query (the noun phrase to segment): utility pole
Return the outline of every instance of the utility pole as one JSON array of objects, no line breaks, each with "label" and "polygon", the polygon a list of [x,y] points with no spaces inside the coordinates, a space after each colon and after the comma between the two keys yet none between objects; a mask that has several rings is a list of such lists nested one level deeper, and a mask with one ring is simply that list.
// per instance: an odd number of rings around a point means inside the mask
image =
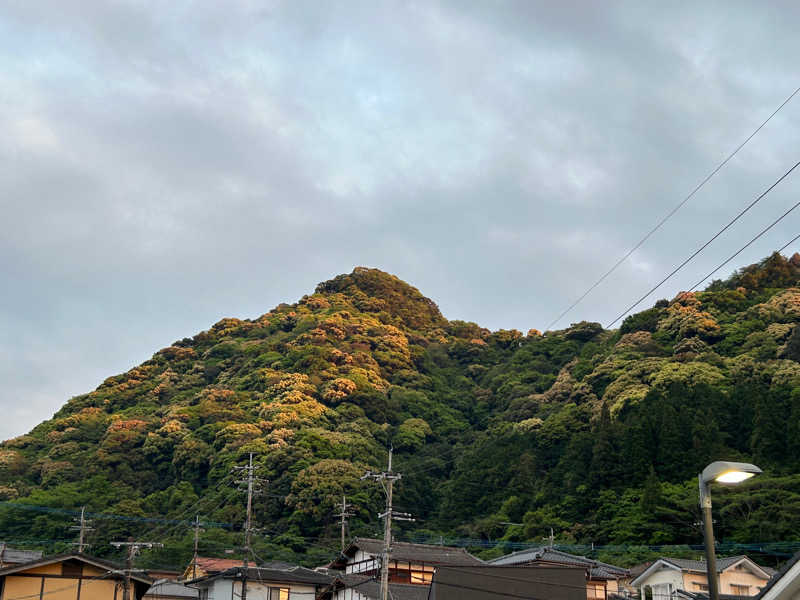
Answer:
[{"label": "utility pole", "polygon": [[341,552],[344,553],[345,547],[345,536],[346,532],[347,518],[354,516],[354,513],[349,509],[353,509],[353,505],[347,503],[346,496],[343,495],[340,510],[335,516],[340,517],[341,533]]},{"label": "utility pole", "polygon": [[133,571],[133,560],[137,552],[142,548],[150,548],[163,547],[163,543],[149,542],[137,542],[130,538],[127,542],[111,542],[111,545],[117,548],[127,547],[128,551],[126,561],[126,567],[124,571],[124,579],[123,600],[132,600],[131,589],[131,574]]},{"label": "utility pole", "polygon": [[251,546],[252,518],[252,499],[255,485],[266,481],[253,475],[256,468],[253,464],[253,453],[250,453],[248,465],[243,467],[233,467],[233,471],[244,471],[246,478],[235,482],[238,484],[247,484],[247,502],[245,532],[245,542],[243,550],[244,556],[243,560],[241,600],[247,600],[247,585],[249,561],[249,555],[252,551]]},{"label": "utility pole", "polygon": [[198,557],[199,535],[201,531],[205,531],[200,527],[200,518],[197,514],[194,523],[194,547],[192,569],[192,579],[196,579],[197,561]]},{"label": "utility pole", "polygon": [[391,549],[391,526],[392,520],[403,520],[414,521],[410,514],[393,511],[393,483],[402,478],[401,474],[392,472],[392,459],[393,449],[390,447],[387,470],[379,473],[368,472],[360,479],[373,479],[379,482],[383,488],[386,495],[386,511],[378,516],[384,519],[384,543],[381,564],[381,593],[380,600],[388,600],[389,557]]},{"label": "utility pole", "polygon": [[90,545],[85,542],[85,536],[86,532],[95,530],[92,528],[87,526],[92,522],[85,519],[85,506],[82,506],[81,513],[79,518],[73,519],[79,524],[70,527],[70,530],[79,531],[79,540],[77,543],[73,542],[73,545],[78,545],[78,553],[83,553],[84,547]]},{"label": "utility pole", "polygon": [[542,538],[545,540],[549,541],[549,548],[552,549],[554,548],[554,531],[552,527],[550,527],[550,535],[546,538]]}]

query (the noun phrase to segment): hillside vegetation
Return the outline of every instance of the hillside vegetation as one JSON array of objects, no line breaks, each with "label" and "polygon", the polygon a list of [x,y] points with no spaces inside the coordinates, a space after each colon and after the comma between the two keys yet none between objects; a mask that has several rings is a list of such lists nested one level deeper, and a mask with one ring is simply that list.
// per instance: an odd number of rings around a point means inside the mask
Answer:
[{"label": "hillside vegetation", "polygon": [[[295,304],[282,304],[255,320],[224,319],[205,331],[158,351],[150,360],[71,400],[52,418],[0,448],[0,536],[62,550],[70,536],[64,514],[18,508],[20,504],[108,513],[118,518],[96,518],[93,553],[108,554],[108,540],[132,537],[165,540],[167,547],[147,560],[178,564],[190,556],[191,530],[179,523],[148,522],[143,518],[208,519],[202,551],[217,554],[241,544],[237,531],[243,519],[244,503],[229,472],[252,452],[268,485],[255,504],[256,521],[264,528],[255,547],[262,558],[291,558],[311,564],[333,557],[338,547],[335,505],[344,493],[359,509],[350,530],[363,536],[378,533],[382,494],[373,482],[359,479],[366,469],[384,469],[389,445],[395,448],[395,467],[404,475],[396,490],[396,504],[421,520],[397,534],[401,537],[430,534],[512,542],[539,541],[553,526],[558,542],[634,546],[699,543],[696,474],[712,459],[755,461],[766,474],[730,491],[715,490],[716,530],[721,541],[770,542],[798,539],[800,512],[800,352],[800,258],[775,254],[698,293],[683,293],[626,319],[618,331],[585,321],[554,332],[490,331],[473,323],[446,320],[433,302],[395,276],[362,267],[323,283]],[[623,548],[614,560],[632,562],[648,553]],[[502,543],[486,555],[504,552]]]}]

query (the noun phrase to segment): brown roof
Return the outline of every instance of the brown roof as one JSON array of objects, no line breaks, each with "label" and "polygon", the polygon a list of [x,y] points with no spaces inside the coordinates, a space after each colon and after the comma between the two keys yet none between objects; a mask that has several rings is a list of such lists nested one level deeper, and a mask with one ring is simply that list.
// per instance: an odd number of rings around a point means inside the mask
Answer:
[{"label": "brown roof", "polygon": [[[400,542],[394,541],[391,546],[390,559],[411,562],[421,562],[434,565],[467,566],[476,566],[486,564],[482,560],[470,554],[463,548],[435,545]],[[383,540],[368,538],[355,538],[344,552],[345,556],[352,557],[359,550],[376,557],[381,555],[383,548]],[[344,557],[340,557],[330,565],[344,567]]]},{"label": "brown roof", "polygon": [[243,566],[243,561],[240,559],[216,558],[212,557],[197,557],[196,562],[198,568],[209,574],[219,573],[228,569]]}]

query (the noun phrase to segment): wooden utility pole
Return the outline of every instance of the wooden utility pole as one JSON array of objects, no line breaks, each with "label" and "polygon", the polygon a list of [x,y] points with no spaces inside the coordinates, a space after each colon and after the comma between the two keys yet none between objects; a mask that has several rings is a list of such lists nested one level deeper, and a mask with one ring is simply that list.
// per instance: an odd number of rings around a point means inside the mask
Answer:
[{"label": "wooden utility pole", "polygon": [[197,563],[198,556],[199,536],[200,532],[204,531],[200,526],[200,518],[197,514],[194,523],[194,538],[192,570],[192,579],[196,579]]},{"label": "wooden utility pole", "polygon": [[128,551],[126,559],[126,567],[124,571],[124,577],[123,600],[132,600],[131,589],[131,574],[133,571],[133,559],[140,548],[148,548],[163,547],[163,544],[154,542],[137,542],[130,539],[125,542],[111,542],[111,545],[117,548],[123,547],[127,547]]},{"label": "wooden utility pole", "polygon": [[243,467],[233,467],[234,471],[244,471],[246,475],[245,479],[237,481],[238,484],[246,484],[247,488],[247,501],[245,531],[245,542],[243,550],[244,556],[243,560],[241,600],[247,600],[247,586],[249,562],[249,556],[252,551],[251,545],[252,519],[252,500],[256,485],[266,480],[253,476],[256,468],[253,464],[253,453],[250,453],[248,465]]},{"label": "wooden utility pole", "polygon": [[393,483],[402,478],[401,474],[392,472],[392,459],[393,449],[390,447],[387,470],[379,473],[368,471],[361,479],[373,479],[379,482],[383,488],[386,496],[386,511],[378,516],[384,519],[384,541],[381,564],[381,585],[380,600],[388,600],[389,557],[391,552],[391,526],[392,520],[415,520],[407,513],[398,513],[393,510]]},{"label": "wooden utility pole", "polygon": [[78,545],[78,553],[83,553],[84,547],[90,545],[85,542],[85,536],[86,532],[93,531],[94,529],[87,526],[92,522],[85,519],[85,506],[82,506],[80,516],[79,518],[73,519],[79,524],[70,527],[71,530],[75,531],[79,531],[79,540],[77,543],[73,542],[73,545]]},{"label": "wooden utility pole", "polygon": [[354,513],[349,510],[354,507],[346,502],[346,496],[342,495],[342,503],[339,512],[334,515],[340,518],[341,532],[341,552],[343,553],[345,549],[347,518],[354,516]]}]

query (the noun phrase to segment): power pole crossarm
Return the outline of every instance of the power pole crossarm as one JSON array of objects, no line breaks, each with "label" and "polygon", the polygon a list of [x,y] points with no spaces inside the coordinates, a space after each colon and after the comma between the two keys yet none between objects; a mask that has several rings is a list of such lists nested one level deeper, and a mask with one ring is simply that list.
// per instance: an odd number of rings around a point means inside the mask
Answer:
[{"label": "power pole crossarm", "polygon": [[388,600],[388,590],[389,558],[391,551],[391,524],[393,519],[412,520],[407,513],[397,514],[393,510],[393,486],[394,482],[402,478],[401,474],[392,472],[392,459],[393,449],[389,448],[388,467],[386,471],[379,473],[374,473],[370,470],[360,479],[373,479],[381,483],[386,495],[386,511],[379,516],[384,519],[384,541],[381,564],[381,585],[380,600]]},{"label": "power pole crossarm", "polygon": [[79,518],[73,519],[79,524],[70,527],[71,530],[75,531],[79,531],[79,540],[77,543],[73,542],[73,544],[78,545],[78,553],[83,553],[85,547],[89,545],[85,541],[86,533],[95,530],[88,526],[91,522],[85,518],[85,506],[82,506],[80,516]]},{"label": "power pole crossarm", "polygon": [[252,521],[252,500],[256,485],[267,481],[260,478],[255,477],[254,474],[257,467],[253,465],[253,453],[249,453],[249,458],[248,465],[244,467],[233,467],[234,471],[245,471],[245,479],[235,482],[241,484],[246,484],[247,496],[246,521],[244,530],[245,536],[243,566],[241,573],[242,585],[241,600],[247,600],[247,586],[249,562],[249,556],[252,551],[251,545]]},{"label": "power pole crossarm", "polygon": [[353,505],[347,503],[346,496],[343,495],[340,511],[334,515],[340,518],[341,534],[341,552],[343,553],[345,549],[345,544],[347,521],[348,518],[354,516],[354,513],[349,509],[353,509]]},{"label": "power pole crossarm", "polygon": [[131,574],[133,571],[133,560],[137,552],[142,548],[159,548],[163,547],[163,543],[153,542],[137,542],[130,539],[126,542],[112,542],[111,545],[117,548],[127,547],[128,551],[126,559],[126,567],[123,573],[124,579],[123,600],[132,600],[131,589]]}]

